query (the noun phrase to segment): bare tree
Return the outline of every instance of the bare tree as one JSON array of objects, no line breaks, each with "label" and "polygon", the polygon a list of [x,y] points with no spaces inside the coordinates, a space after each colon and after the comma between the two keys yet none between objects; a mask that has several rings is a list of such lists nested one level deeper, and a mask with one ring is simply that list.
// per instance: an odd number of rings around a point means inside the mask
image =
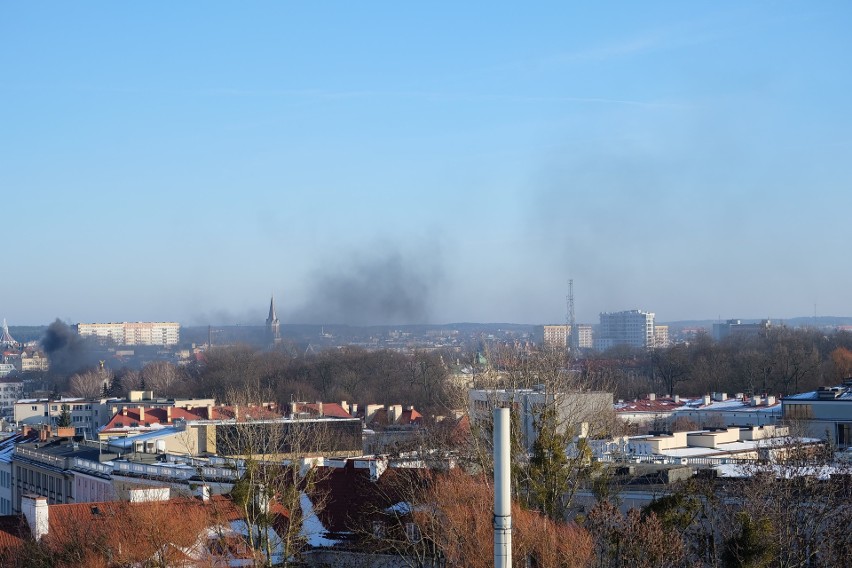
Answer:
[{"label": "bare tree", "polygon": [[[415,516],[424,542],[440,552],[448,567],[484,568],[491,565],[491,555],[483,554],[492,540],[492,489],[487,479],[468,475],[456,469],[437,477],[424,494],[423,506],[415,509]],[[513,506],[513,561],[518,565],[532,565],[544,568],[579,568],[587,565],[591,551],[591,540],[586,532],[575,525],[550,520],[538,514]]]},{"label": "bare tree", "polygon": [[[332,435],[323,422],[273,419],[246,420],[245,416],[253,407],[262,408],[265,396],[250,388],[231,391],[227,397],[244,418],[237,416],[233,424],[224,425],[216,436],[216,447],[227,455],[240,458],[242,465],[242,477],[234,486],[232,496],[243,512],[250,528],[248,538],[249,546],[258,552],[256,566],[272,566],[279,554],[281,565],[289,566],[298,560],[306,544],[303,521],[303,515],[317,515],[323,506],[322,496],[313,491],[318,481],[319,471],[312,465],[313,459],[334,446]],[[282,507],[289,513],[289,523],[273,532],[274,507]],[[304,511],[309,504],[310,510]]]},{"label": "bare tree", "polygon": [[176,368],[173,364],[162,361],[158,361],[146,364],[142,369],[141,374],[141,381],[144,381],[147,390],[151,390],[158,394],[169,396],[173,394],[173,390],[178,379],[178,373]]},{"label": "bare tree", "polygon": [[73,375],[69,381],[69,388],[72,396],[89,399],[99,398],[102,394],[106,385],[107,389],[111,383],[113,377],[111,371],[102,367],[99,369],[86,371],[82,373]]}]

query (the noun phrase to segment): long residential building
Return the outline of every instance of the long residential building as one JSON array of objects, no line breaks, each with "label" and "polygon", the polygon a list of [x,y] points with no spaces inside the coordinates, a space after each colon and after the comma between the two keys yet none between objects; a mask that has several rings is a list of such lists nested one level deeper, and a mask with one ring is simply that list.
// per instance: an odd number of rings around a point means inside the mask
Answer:
[{"label": "long residential building", "polygon": [[107,340],[117,345],[148,345],[159,346],[176,345],[180,338],[180,324],[175,322],[122,322],[118,323],[77,323],[75,328],[80,337],[93,336],[103,340]]}]

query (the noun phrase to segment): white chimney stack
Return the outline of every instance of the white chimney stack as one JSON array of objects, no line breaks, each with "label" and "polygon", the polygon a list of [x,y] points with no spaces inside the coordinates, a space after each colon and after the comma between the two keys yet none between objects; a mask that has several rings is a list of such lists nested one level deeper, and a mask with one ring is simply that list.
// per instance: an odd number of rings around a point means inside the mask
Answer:
[{"label": "white chimney stack", "polygon": [[512,568],[512,538],[510,460],[510,410],[506,408],[496,408],[493,413],[494,429],[494,517],[493,521],[494,533],[494,568]]},{"label": "white chimney stack", "polygon": [[33,495],[23,495],[21,505],[22,512],[25,517],[34,540],[38,541],[49,532],[49,519],[48,506],[46,497]]}]

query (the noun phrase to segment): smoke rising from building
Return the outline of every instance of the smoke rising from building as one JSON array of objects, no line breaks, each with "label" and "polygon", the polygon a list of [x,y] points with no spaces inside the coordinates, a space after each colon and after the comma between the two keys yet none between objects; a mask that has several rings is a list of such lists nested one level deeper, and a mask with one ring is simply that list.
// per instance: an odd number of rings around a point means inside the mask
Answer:
[{"label": "smoke rising from building", "polygon": [[98,363],[97,342],[91,338],[81,338],[67,324],[58,319],[49,325],[41,341],[41,345],[49,359],[52,373],[60,375],[69,375],[91,367],[95,367]]}]

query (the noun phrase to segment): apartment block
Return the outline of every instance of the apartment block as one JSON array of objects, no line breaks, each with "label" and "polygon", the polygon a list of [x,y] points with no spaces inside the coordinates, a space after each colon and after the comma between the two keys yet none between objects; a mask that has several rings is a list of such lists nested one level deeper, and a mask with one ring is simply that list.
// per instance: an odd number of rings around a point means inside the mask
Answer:
[{"label": "apartment block", "polygon": [[85,337],[92,336],[105,341],[109,341],[117,345],[145,345],[160,346],[175,345],[179,342],[180,332],[180,324],[173,322],[123,322],[119,323],[79,323],[74,327],[79,335]]}]

